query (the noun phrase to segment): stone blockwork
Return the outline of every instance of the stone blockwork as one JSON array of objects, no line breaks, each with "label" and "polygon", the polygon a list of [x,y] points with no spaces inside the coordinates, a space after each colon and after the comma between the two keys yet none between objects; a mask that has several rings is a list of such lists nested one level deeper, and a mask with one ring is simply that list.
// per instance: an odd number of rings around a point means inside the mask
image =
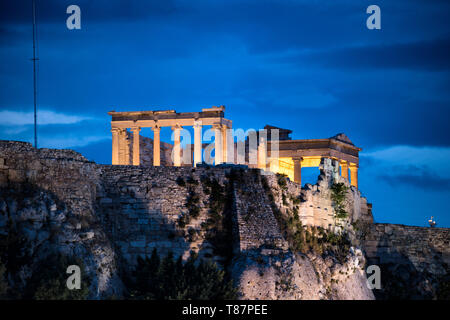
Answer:
[{"label": "stone blockwork", "polygon": [[450,228],[435,228],[388,224],[367,225],[365,229],[360,230],[361,244],[364,249],[369,264],[380,265],[382,290],[374,290],[379,298],[438,298],[442,294],[441,287],[446,283],[450,283],[449,275],[450,257]]},{"label": "stone blockwork", "polygon": [[[262,175],[259,170],[236,166],[163,167],[97,165],[72,150],[36,149],[26,142],[0,141],[0,234],[8,232],[8,220],[12,219],[30,243],[29,253],[34,258],[29,261],[28,271],[21,274],[20,281],[25,282],[30,277],[33,263],[53,252],[61,252],[82,258],[93,281],[91,285],[91,298],[102,298],[114,295],[120,296],[122,289],[119,271],[133,268],[138,256],[149,256],[155,247],[163,255],[171,251],[177,256],[187,257],[193,250],[201,257],[215,259],[222,267],[228,267],[239,289],[241,299],[373,299],[373,293],[365,287],[364,265],[366,261],[357,248],[352,248],[343,261],[313,253],[299,254],[288,247],[274,214],[275,209],[288,215],[296,210],[303,224],[328,227],[336,221],[332,218],[333,204],[330,199],[330,186],[341,179],[336,173],[336,163],[324,161],[318,183],[302,187],[287,180],[285,185],[280,185],[277,175]],[[378,256],[380,264],[390,256],[392,247],[409,258],[419,274],[431,269],[437,275],[444,274],[440,261],[448,261],[448,229],[435,229],[396,227],[373,225],[370,207],[356,188],[349,188],[345,202],[349,215],[342,227],[353,231],[353,225],[366,226],[365,238],[357,232],[370,260]],[[222,224],[228,217],[232,223],[229,229]],[[227,257],[225,247],[234,248]]]},{"label": "stone blockwork", "polygon": [[[328,229],[338,230],[342,229],[339,225],[351,230],[351,225],[357,221],[368,223],[372,223],[373,219],[371,208],[371,204],[368,204],[366,199],[357,188],[351,186],[348,180],[339,175],[339,163],[335,160],[323,158],[320,167],[320,173],[317,183],[313,185],[307,184],[302,187],[300,185],[282,177],[271,174],[266,174],[266,179],[274,198],[274,202],[280,211],[289,215],[296,211],[303,225],[310,226],[318,226]],[[339,221],[335,221],[334,204],[331,198],[331,186],[336,183],[342,183],[348,188],[345,197],[345,209],[348,214],[348,218]]]},{"label": "stone blockwork", "polygon": [[236,174],[237,178],[234,182],[234,201],[236,216],[236,223],[238,227],[239,237],[239,251],[242,252],[248,250],[260,248],[288,250],[288,245],[282,236],[268,199],[261,182],[261,176],[258,169],[251,169],[252,174],[243,174],[243,170]]},{"label": "stone blockwork", "polygon": [[330,196],[330,188],[332,184],[341,182],[349,187],[346,197],[346,208],[350,215],[343,223],[345,227],[351,227],[354,216],[371,221],[371,211],[364,211],[366,201],[355,188],[350,188],[348,181],[344,181],[339,175],[333,174],[338,164],[328,159],[322,163],[318,184],[303,187],[284,177],[267,172],[263,175],[246,175],[244,180],[239,178],[240,186],[241,202],[236,200],[236,205],[241,206],[239,220],[242,232],[241,254],[235,257],[233,267],[233,274],[240,289],[241,298],[250,299],[374,299],[373,292],[366,287],[364,269],[365,259],[359,249],[351,248],[346,257],[341,261],[329,255],[324,258],[316,252],[305,254],[292,252],[282,234],[279,226],[272,230],[272,221],[276,222],[274,211],[284,216],[287,221],[296,213],[304,226],[320,226],[333,231],[342,230],[343,226],[335,228],[334,209]]},{"label": "stone blockwork", "polygon": [[[137,256],[150,256],[155,247],[161,255],[165,255],[170,251],[177,257],[187,258],[191,251],[197,252],[202,257],[212,255],[212,246],[205,240],[203,224],[208,220],[209,196],[205,194],[200,182],[205,178],[214,179],[223,186],[227,180],[225,176],[226,171],[215,168],[159,167],[109,166],[101,166],[100,187],[97,194],[102,218],[105,226],[109,226],[108,232],[125,260],[132,264],[136,261]],[[195,204],[199,209],[198,217],[191,218],[187,225],[180,226],[178,222],[180,217],[189,215],[187,204],[189,197],[194,195],[199,201]]]}]

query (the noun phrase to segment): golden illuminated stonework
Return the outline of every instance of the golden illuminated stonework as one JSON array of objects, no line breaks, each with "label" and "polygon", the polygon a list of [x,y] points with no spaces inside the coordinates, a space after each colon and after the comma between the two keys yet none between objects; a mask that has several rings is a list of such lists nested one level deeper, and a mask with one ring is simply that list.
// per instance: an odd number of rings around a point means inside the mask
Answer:
[{"label": "golden illuminated stonework", "polygon": [[[150,127],[154,134],[151,153],[153,166],[161,166],[161,151],[170,153],[170,159],[165,161],[163,165],[184,166],[195,166],[210,158],[211,151],[214,150],[214,164],[240,164],[264,170],[287,175],[291,180],[301,184],[301,167],[319,167],[322,158],[339,160],[341,176],[349,180],[353,186],[358,187],[358,177],[359,153],[362,149],[355,146],[345,134],[341,133],[326,139],[315,139],[293,140],[290,136],[291,130],[267,125],[261,130],[255,131],[247,130],[245,142],[235,141],[236,134],[232,130],[232,121],[224,118],[225,106],[204,109],[200,112],[178,113],[174,110],[152,111],[120,112],[111,111],[112,151],[112,165],[142,165],[141,155],[146,152],[142,146],[142,138],[139,133],[142,127]],[[165,149],[161,146],[160,131],[161,127],[170,127],[173,131],[174,145],[165,144]],[[194,145],[190,144],[190,136],[188,132],[189,141],[182,149],[181,134],[183,127],[194,127]],[[211,126],[212,134],[215,138],[214,142],[205,148],[202,138],[202,128],[206,126]]]}]

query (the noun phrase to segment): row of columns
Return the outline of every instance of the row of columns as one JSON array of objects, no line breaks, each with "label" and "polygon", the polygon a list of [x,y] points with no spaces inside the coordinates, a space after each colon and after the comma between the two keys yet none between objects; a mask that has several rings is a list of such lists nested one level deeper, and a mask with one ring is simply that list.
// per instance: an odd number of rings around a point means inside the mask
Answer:
[{"label": "row of columns", "polygon": [[352,186],[358,187],[358,165],[354,163],[350,163],[346,161],[342,161],[340,162],[341,170],[341,176],[346,179],[349,179],[349,169],[350,171],[350,182]]},{"label": "row of columns", "polygon": [[[123,164],[129,164],[129,143],[127,136],[126,129],[116,128],[112,128],[112,165]],[[228,163],[227,141],[228,135],[226,126],[221,124],[215,124],[213,128],[215,136],[215,164]],[[202,161],[202,126],[201,121],[195,121],[194,126],[194,166]],[[341,175],[343,178],[348,179],[348,173],[350,169],[350,184],[358,188],[358,168],[357,164],[346,162],[348,161],[340,161]],[[173,163],[174,166],[181,166],[181,134],[182,126],[176,125],[171,128],[174,132],[174,146],[173,152],[174,156]],[[140,127],[132,127],[133,137],[133,146],[132,165],[140,165]],[[155,125],[152,129],[154,133],[153,146],[153,166],[160,166],[160,133],[161,127]],[[267,153],[265,140],[261,140],[257,152],[258,168],[266,170],[267,157]],[[301,184],[301,165],[302,157],[293,157],[294,167],[294,181]]]},{"label": "row of columns", "polygon": [[[341,176],[346,179],[349,179],[348,171],[350,170],[350,182],[352,186],[358,187],[358,165],[351,163],[350,164],[346,161],[340,161],[341,171]],[[300,184],[301,184],[301,167],[302,169],[301,161],[304,159],[301,157],[293,157],[292,159],[294,163],[294,181]]]},{"label": "row of columns", "polygon": [[[129,165],[129,142],[127,138],[127,133],[125,128],[112,128],[112,164],[117,165],[121,164],[125,165]],[[215,165],[228,162],[227,142],[228,138],[227,130],[227,126],[222,124],[216,124],[212,126],[215,134]],[[194,166],[202,161],[202,125],[201,121],[195,121],[193,126],[194,130]],[[173,162],[173,166],[181,166],[181,134],[182,126],[177,124],[171,127],[174,133],[174,140],[173,153],[174,157]],[[160,126],[155,126],[151,128],[154,134],[153,141],[153,166],[161,166],[160,141]],[[140,165],[140,127],[133,127],[129,129],[133,132],[133,146],[132,165]]]}]

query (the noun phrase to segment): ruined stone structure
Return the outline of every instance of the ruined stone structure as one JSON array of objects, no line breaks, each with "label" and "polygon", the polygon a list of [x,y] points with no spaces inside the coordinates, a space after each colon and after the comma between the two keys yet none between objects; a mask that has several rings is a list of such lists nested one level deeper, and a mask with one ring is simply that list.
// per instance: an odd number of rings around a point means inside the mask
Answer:
[{"label": "ruined stone structure", "polygon": [[[29,143],[6,141],[0,141],[0,234],[7,232],[10,220],[30,244],[24,249],[30,256],[28,264],[18,276],[17,287],[32,275],[34,263],[54,252],[72,254],[82,259],[92,280],[90,298],[120,297],[122,286],[119,271],[133,268],[138,256],[149,256],[155,247],[162,256],[171,251],[176,256],[187,257],[192,250],[205,259],[212,259],[221,265],[230,259],[229,269],[238,287],[241,299],[374,299],[373,293],[365,285],[365,254],[370,263],[378,263],[383,267],[382,284],[383,289],[402,282],[398,278],[418,279],[414,297],[435,297],[440,278],[448,276],[449,244],[449,230],[444,228],[425,228],[373,223],[371,208],[356,187],[349,185],[348,180],[338,174],[339,161],[323,158],[320,165],[321,173],[316,184],[303,186],[287,180],[285,185],[280,185],[278,177],[272,174],[261,175],[259,170],[232,167],[185,167],[96,165],[72,150],[35,149]],[[333,230],[336,226],[330,186],[337,182],[344,182],[349,188],[346,194],[345,206],[349,216],[340,223],[354,237],[354,244],[343,261],[311,252],[306,254],[293,251],[289,246],[277,220],[280,213],[289,219],[296,210],[300,221],[307,226],[321,226]],[[219,197],[224,204],[216,217],[220,219],[231,218],[232,229],[224,231],[231,236],[229,241],[218,241],[208,235],[208,231],[218,226],[211,225],[213,194]],[[374,295],[384,298],[394,296],[391,289]],[[182,224],[180,218],[192,216]],[[230,248],[229,253],[223,253],[224,248]]]},{"label": "ruined stone structure", "polygon": [[[268,149],[269,165],[270,171],[275,172],[283,173],[287,175],[294,181],[301,183],[301,167],[319,167],[322,158],[336,159],[339,163],[341,176],[350,181],[353,186],[358,187],[358,179],[359,153],[362,149],[355,146],[345,134],[341,133],[327,139],[318,139],[292,140],[288,135],[282,134],[278,141],[273,141],[269,136],[267,151]],[[271,153],[273,149],[279,149],[277,156],[273,157]],[[278,128],[266,125],[265,129],[269,131]],[[277,144],[277,148],[272,148],[271,144]],[[280,129],[281,132],[291,131],[284,129]],[[349,170],[350,172],[350,180],[349,177]]]},{"label": "ruined stone structure", "polygon": [[[202,126],[212,126],[215,132],[216,140],[216,165],[227,161],[227,154],[226,150],[227,142],[227,137],[226,130],[232,128],[232,122],[224,118],[224,106],[204,109],[200,112],[178,113],[174,110],[156,111],[126,112],[118,112],[112,111],[107,114],[112,116],[111,126],[112,136],[112,165],[120,164],[125,165],[131,164],[136,165],[140,165],[140,152],[139,133],[142,127],[151,127],[154,133],[153,162],[153,166],[160,166],[160,131],[161,127],[171,127],[174,132],[173,166],[181,166],[181,155],[180,132],[184,126],[193,126],[194,130],[194,165],[202,162]],[[130,154],[130,144],[127,133],[129,127],[133,133],[133,144],[132,163],[129,162]]]},{"label": "ruined stone structure", "polygon": [[[139,165],[143,164],[141,158],[145,151],[141,151],[141,145],[139,132],[142,127],[151,127],[154,132],[152,151],[154,166],[161,166],[161,155],[160,128],[164,126],[171,126],[174,131],[174,144],[171,150],[173,156],[171,161],[165,161],[164,164],[177,166],[186,165],[195,166],[203,161],[202,127],[210,125],[214,128],[215,139],[214,146],[215,154],[214,161],[216,165],[224,163],[233,164],[242,164],[273,172],[286,174],[291,180],[301,184],[301,167],[319,167],[322,157],[339,160],[341,176],[350,181],[353,186],[358,187],[359,148],[355,146],[345,134],[339,134],[328,139],[291,140],[289,134],[293,131],[272,126],[267,126],[255,133],[255,149],[250,145],[248,136],[245,145],[245,154],[242,158],[237,155],[240,142],[233,141],[235,137],[231,131],[232,122],[224,118],[225,106],[208,108],[201,112],[177,113],[173,110],[161,111],[117,112],[108,112],[112,117],[111,125],[112,129],[112,165]],[[184,151],[180,146],[180,131],[185,126],[194,126],[193,163],[191,159],[191,145],[187,145]],[[131,128],[132,134],[128,133],[127,128]],[[209,154],[212,150],[204,150]],[[252,162],[252,157],[257,159]]]}]

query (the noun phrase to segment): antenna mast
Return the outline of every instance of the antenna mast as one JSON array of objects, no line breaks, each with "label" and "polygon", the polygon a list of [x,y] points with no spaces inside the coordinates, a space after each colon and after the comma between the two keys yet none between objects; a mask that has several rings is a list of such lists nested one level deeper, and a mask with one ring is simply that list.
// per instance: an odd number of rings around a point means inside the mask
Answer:
[{"label": "antenna mast", "polygon": [[36,67],[36,60],[38,60],[36,57],[36,44],[37,40],[36,29],[36,23],[35,4],[35,0],[32,1],[33,17],[33,59],[32,57],[33,65],[33,81],[34,103],[34,145],[36,149],[37,147],[37,88]]}]

